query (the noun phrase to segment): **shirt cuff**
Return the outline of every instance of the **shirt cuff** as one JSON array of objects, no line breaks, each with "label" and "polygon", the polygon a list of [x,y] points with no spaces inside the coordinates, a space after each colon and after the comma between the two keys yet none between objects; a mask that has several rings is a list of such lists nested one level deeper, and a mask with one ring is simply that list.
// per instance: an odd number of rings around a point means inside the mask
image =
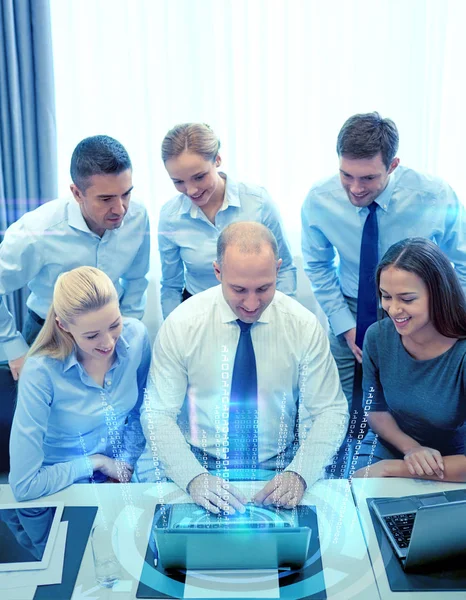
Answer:
[{"label": "shirt cuff", "polygon": [[350,307],[346,307],[335,313],[329,317],[329,322],[335,337],[351,329],[356,327],[356,322],[354,317],[349,308]]},{"label": "shirt cuff", "polygon": [[92,477],[93,473],[93,468],[91,460],[88,456],[83,456],[79,458],[74,460],[73,459],[72,472],[73,483],[81,479],[88,478]]},{"label": "shirt cuff", "polygon": [[188,493],[188,486],[191,482],[194,479],[198,476],[202,474],[208,474],[208,471],[199,464],[199,469],[193,470],[188,473],[178,474],[180,475],[173,479],[177,485]]},{"label": "shirt cuff", "polygon": [[312,467],[309,469],[300,469],[293,460],[284,470],[285,472],[289,471],[298,474],[302,478],[306,485],[306,491],[318,480],[324,477],[324,472],[325,467],[320,467],[318,470]]},{"label": "shirt cuff", "polygon": [[2,342],[0,345],[0,361],[8,361],[15,360],[23,356],[28,352],[29,348],[21,333],[17,332],[14,338],[8,341]]}]

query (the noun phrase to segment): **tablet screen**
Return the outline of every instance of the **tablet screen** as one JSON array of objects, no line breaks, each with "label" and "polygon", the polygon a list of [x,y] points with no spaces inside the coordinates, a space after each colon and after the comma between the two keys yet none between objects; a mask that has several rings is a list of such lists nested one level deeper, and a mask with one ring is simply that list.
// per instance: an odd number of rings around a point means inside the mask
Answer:
[{"label": "tablet screen", "polygon": [[22,508],[10,507],[0,509],[0,571],[46,568],[55,539],[63,507],[58,505],[53,506],[37,505]]}]

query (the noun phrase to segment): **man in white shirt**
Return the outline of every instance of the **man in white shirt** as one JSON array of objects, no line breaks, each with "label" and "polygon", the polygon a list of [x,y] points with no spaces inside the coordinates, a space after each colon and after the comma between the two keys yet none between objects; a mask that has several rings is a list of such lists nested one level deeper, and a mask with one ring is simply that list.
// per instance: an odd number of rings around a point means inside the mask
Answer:
[{"label": "man in white shirt", "polygon": [[[111,278],[118,292],[122,314],[129,317],[142,318],[145,306],[150,247],[148,215],[143,206],[130,201],[132,189],[132,165],[126,149],[117,140],[105,135],[87,137],[77,145],[71,158],[72,198],[53,200],[24,215],[9,227],[0,248],[0,361],[7,361],[14,379],[19,376],[28,348],[41,328],[51,303],[55,281],[61,273],[85,265],[100,268]],[[12,316],[7,309],[4,296],[28,285],[31,291],[27,301],[28,313],[22,335],[17,329]]]},{"label": "man in white shirt", "polygon": [[[319,478],[341,443],[348,421],[347,405],[326,335],[314,315],[295,300],[276,290],[277,273],[280,267],[276,240],[270,230],[258,223],[239,222],[223,230],[218,240],[215,273],[221,284],[194,296],[176,308],[163,323],[154,346],[152,368],[148,394],[141,416],[142,425],[154,456],[154,464],[162,463],[168,477],[189,493],[195,502],[215,513],[225,510],[243,512],[246,499],[229,481],[236,478],[230,464],[233,431],[231,389],[235,380],[236,358],[241,326],[249,327],[256,369],[256,418],[252,428],[257,456],[257,468],[239,473],[242,479],[264,478],[264,471],[272,478],[255,497],[255,503],[272,504],[290,508],[299,503],[305,490]],[[244,421],[246,443],[251,442],[249,421]]]}]

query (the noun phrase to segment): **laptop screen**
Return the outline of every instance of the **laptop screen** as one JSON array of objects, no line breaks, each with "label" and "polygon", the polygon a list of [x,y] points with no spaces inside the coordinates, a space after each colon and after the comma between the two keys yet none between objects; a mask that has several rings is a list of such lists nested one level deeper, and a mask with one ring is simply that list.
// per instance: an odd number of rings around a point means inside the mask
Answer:
[{"label": "laptop screen", "polygon": [[214,515],[201,507],[191,504],[176,504],[172,506],[170,513],[168,527],[174,529],[193,528],[197,529],[234,528],[277,528],[298,527],[298,519],[296,510],[272,509],[268,509],[251,505],[246,505],[246,512],[242,514],[237,512],[233,515],[222,513],[218,515]]}]

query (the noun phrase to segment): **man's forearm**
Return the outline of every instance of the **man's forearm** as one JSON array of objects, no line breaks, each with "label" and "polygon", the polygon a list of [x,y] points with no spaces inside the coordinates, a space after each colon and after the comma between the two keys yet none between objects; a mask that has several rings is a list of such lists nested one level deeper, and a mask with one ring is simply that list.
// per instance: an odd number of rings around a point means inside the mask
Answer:
[{"label": "man's forearm", "polygon": [[154,411],[149,416],[147,410],[142,422],[147,442],[151,450],[153,458],[160,461],[164,467],[167,475],[182,489],[186,490],[188,485],[197,475],[207,472],[195,457],[176,421],[170,416],[160,412]]},{"label": "man's forearm", "polygon": [[337,451],[344,438],[348,423],[348,412],[328,411],[316,418],[307,434],[306,438],[301,440],[300,446],[296,455],[286,470],[293,471],[300,475],[308,487],[312,486],[314,482],[320,478],[325,467],[330,463],[333,456]]}]

